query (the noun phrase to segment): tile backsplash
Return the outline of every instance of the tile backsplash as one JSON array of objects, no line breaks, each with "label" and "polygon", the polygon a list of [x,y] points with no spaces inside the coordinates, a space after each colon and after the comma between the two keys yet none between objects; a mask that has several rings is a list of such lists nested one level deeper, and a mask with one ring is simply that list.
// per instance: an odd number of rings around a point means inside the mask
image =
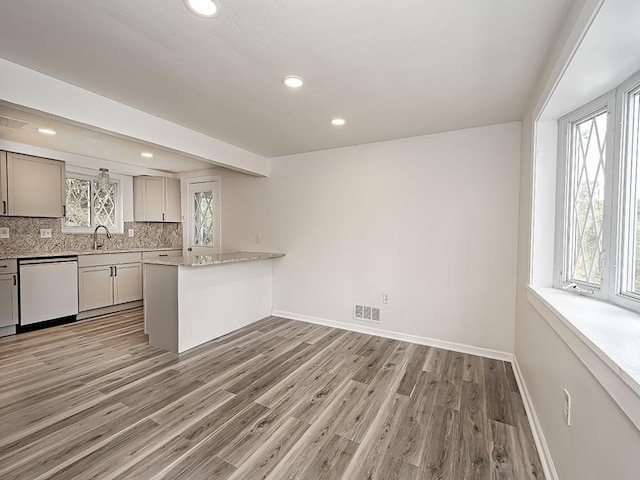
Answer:
[{"label": "tile backsplash", "polygon": [[[52,218],[10,217],[0,217],[0,227],[9,227],[9,239],[0,238],[0,253],[28,254],[33,253],[53,253],[71,251],[84,251],[93,249],[93,234],[67,234],[61,232],[61,219]],[[100,237],[105,239],[103,250],[109,250],[135,248],[182,248],[182,224],[176,223],[124,222],[124,234],[114,234],[108,239],[104,238],[104,230],[100,230]],[[52,238],[40,238],[40,229],[52,229]],[[128,237],[127,231],[134,228],[134,237]]]}]

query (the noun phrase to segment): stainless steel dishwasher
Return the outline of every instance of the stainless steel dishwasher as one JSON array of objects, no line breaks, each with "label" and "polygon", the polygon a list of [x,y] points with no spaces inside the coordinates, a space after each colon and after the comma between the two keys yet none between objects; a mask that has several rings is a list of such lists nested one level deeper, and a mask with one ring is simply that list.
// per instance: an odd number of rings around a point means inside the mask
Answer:
[{"label": "stainless steel dishwasher", "polygon": [[78,290],[77,257],[57,257],[55,258],[38,258],[19,261],[20,305],[20,325],[29,325],[45,321],[72,316],[78,314]]}]

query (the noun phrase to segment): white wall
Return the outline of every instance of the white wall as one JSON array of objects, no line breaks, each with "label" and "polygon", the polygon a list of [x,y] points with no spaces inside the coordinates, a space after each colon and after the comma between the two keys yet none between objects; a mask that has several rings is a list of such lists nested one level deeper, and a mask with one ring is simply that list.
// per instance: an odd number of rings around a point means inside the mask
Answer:
[{"label": "white wall", "polygon": [[[268,182],[270,223],[269,246],[288,255],[274,264],[274,310],[352,324],[353,305],[357,303],[382,307],[382,329],[507,352],[513,352],[515,301],[517,214],[520,143],[520,123],[499,125],[272,159]],[[382,292],[389,292],[390,304],[382,305]]]},{"label": "white wall", "polygon": [[[544,138],[553,134],[553,126],[547,123],[535,126],[534,121],[556,84],[580,40],[584,31],[601,5],[601,0],[582,0],[573,2],[563,29],[559,34],[555,52],[551,53],[547,67],[532,98],[530,109],[523,120],[518,253],[518,269],[515,352],[560,480],[629,480],[638,478],[637,454],[640,450],[640,433],[578,357],[526,299],[527,284],[533,280],[539,285],[550,284],[553,232],[553,202],[555,177],[555,153],[545,140],[540,145],[534,141],[539,128]],[[567,428],[563,416],[563,388],[568,388],[572,396],[572,426]],[[534,182],[539,189],[536,193],[536,218],[534,223],[532,195]],[[536,234],[534,272],[531,261],[533,232]],[[618,389],[629,388],[612,372],[611,382],[619,382]],[[534,175],[534,155],[539,167]]]},{"label": "white wall", "polygon": [[[228,170],[220,171],[221,180],[222,212],[222,248],[223,252],[244,251],[270,251],[273,242],[269,232],[268,178],[251,176]],[[261,235],[261,244],[256,243],[256,235]]]}]

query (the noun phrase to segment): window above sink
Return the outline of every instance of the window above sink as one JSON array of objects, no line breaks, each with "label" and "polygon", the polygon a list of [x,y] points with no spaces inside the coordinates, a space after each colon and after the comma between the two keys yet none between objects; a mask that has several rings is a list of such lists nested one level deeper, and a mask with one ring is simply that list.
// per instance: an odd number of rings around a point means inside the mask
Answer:
[{"label": "window above sink", "polygon": [[101,188],[95,176],[68,171],[66,178],[66,215],[63,219],[62,232],[83,234],[92,233],[99,224],[107,227],[111,233],[124,233],[123,210],[123,195],[119,180],[112,177],[105,188]]}]

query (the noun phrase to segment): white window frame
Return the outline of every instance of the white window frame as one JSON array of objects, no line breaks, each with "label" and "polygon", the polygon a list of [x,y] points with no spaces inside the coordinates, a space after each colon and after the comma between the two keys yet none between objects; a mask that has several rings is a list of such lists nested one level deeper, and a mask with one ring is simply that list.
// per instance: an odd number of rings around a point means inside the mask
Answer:
[{"label": "white window frame", "polygon": [[[630,163],[627,138],[628,122],[628,107],[629,95],[640,90],[640,71],[615,89],[558,120],[558,144],[556,220],[553,287],[564,288],[573,283],[577,284],[578,289],[568,288],[568,291],[584,294],[636,311],[640,311],[640,295],[624,291],[627,283],[632,256],[629,249],[634,247],[628,231],[631,227],[629,205],[631,191],[629,187],[633,173]],[[571,150],[571,136],[572,126],[600,111],[608,111],[606,139],[605,170],[605,183],[601,262],[602,282],[599,287],[591,284],[567,278],[568,257],[566,253],[569,246],[569,216],[567,208],[569,204],[569,182],[570,178],[568,166]]]},{"label": "white window frame", "polygon": [[[638,72],[617,88],[617,95],[615,125],[616,131],[616,148],[615,155],[618,160],[615,185],[618,190],[617,194],[616,211],[617,224],[613,236],[616,247],[616,265],[620,265],[616,275],[616,269],[612,268],[611,273],[615,283],[610,300],[614,303],[633,310],[640,311],[640,295],[626,290],[628,280],[630,276],[629,269],[633,256],[632,251],[634,244],[630,237],[631,222],[629,208],[631,185],[633,181],[633,168],[640,168],[640,165],[632,165],[629,151],[628,136],[630,126],[628,106],[630,96],[640,90],[640,72]],[[636,187],[640,189],[640,182]],[[635,223],[635,219],[631,220]]]},{"label": "white window frame", "polygon": [[[124,205],[122,187],[120,180],[111,176],[109,182],[116,184],[116,195],[115,202],[116,212],[115,220],[116,228],[108,230],[113,234],[124,234],[123,207]],[[61,220],[62,227],[61,228],[62,233],[69,234],[93,234],[97,225],[93,225],[89,227],[80,227],[66,226],[65,221],[65,216]],[[84,180],[97,181],[97,173],[94,175],[83,173],[79,173],[67,167],[66,178],[71,178]],[[91,222],[93,222],[93,211],[91,214]],[[91,204],[91,208],[93,208],[93,201]]]}]

